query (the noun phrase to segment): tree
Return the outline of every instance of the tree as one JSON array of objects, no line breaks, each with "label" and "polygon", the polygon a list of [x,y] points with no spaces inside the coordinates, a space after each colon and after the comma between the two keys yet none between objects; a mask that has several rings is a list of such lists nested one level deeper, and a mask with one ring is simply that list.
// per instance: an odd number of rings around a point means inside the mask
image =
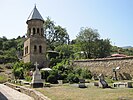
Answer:
[{"label": "tree", "polygon": [[15,77],[16,78],[26,78],[27,77],[29,72],[33,66],[31,63],[17,62],[13,65],[13,70],[12,70]]},{"label": "tree", "polygon": [[81,28],[81,32],[80,30],[79,34],[76,39],[76,44],[79,50],[80,54],[83,53],[86,59],[87,58],[101,58],[109,56],[111,51],[111,45],[109,39],[101,39],[99,38],[100,36],[97,30],[96,29],[86,28]]},{"label": "tree", "polygon": [[95,45],[94,45],[96,40],[100,39],[99,38],[99,32],[98,34],[97,30],[94,30],[90,28],[81,28],[81,29],[76,39],[77,41],[77,46],[81,47],[80,48],[80,51],[84,51],[83,52],[85,56],[85,58],[92,58],[93,56],[93,52],[95,49]]},{"label": "tree", "polygon": [[63,44],[65,45],[61,45],[55,48],[56,51],[59,52],[59,55],[61,59],[67,59],[71,57],[74,52],[73,51],[73,46],[71,45]]},{"label": "tree", "polygon": [[44,29],[46,36],[47,43],[49,47],[49,49],[50,49],[54,50],[56,46],[57,46],[68,43],[69,39],[69,36],[65,28],[62,28],[62,27],[58,25],[57,27],[54,22],[55,21],[51,21],[51,20],[48,16],[46,20],[45,19]]},{"label": "tree", "polygon": [[95,50],[96,52],[95,53],[95,57],[98,58],[103,58],[109,56],[110,56],[112,46],[111,45],[109,39],[104,39],[106,40],[103,39],[101,39],[97,41],[96,46],[97,44],[97,49]]},{"label": "tree", "polygon": [[24,78],[24,74],[23,76],[24,72],[23,63],[22,62],[18,63],[20,62],[16,62],[13,67],[13,73],[16,79],[20,78]]}]

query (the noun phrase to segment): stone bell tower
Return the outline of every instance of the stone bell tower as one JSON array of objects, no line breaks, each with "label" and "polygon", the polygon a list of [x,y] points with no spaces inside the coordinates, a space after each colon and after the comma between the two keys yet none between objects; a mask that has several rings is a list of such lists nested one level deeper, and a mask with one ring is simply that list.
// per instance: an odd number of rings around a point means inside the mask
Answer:
[{"label": "stone bell tower", "polygon": [[41,15],[37,9],[36,6],[35,6],[30,15],[28,18],[27,22],[26,20],[27,26],[27,38],[25,42],[24,43],[24,52],[23,59],[24,63],[29,62],[33,63],[33,65],[36,61],[39,65],[39,67],[43,67],[44,65],[45,60],[46,62],[46,40],[44,35],[44,31],[43,27],[44,21]]}]

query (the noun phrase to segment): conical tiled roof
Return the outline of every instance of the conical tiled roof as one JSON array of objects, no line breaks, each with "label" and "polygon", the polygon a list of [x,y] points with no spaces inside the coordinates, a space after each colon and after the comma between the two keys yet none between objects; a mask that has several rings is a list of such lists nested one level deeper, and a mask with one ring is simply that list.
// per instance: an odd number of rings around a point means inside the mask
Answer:
[{"label": "conical tiled roof", "polygon": [[36,7],[36,4],[35,6],[31,13],[30,14],[30,15],[27,20],[28,23],[29,20],[36,19],[40,20],[44,21],[44,20],[39,12]]}]

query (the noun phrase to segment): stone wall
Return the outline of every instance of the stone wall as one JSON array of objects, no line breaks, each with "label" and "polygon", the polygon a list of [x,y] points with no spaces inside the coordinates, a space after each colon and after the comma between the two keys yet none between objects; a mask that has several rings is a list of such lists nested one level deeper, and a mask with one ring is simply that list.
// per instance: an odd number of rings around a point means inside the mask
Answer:
[{"label": "stone wall", "polygon": [[99,59],[83,60],[75,60],[74,63],[75,66],[78,66],[82,68],[86,68],[90,70],[93,74],[97,74],[98,75],[100,73],[102,73],[107,76],[112,77],[114,76],[113,68],[120,67],[120,68],[121,69],[117,70],[117,74],[118,78],[123,79],[132,79],[133,77],[133,57],[131,57],[133,56],[129,57],[113,58],[107,58]]},{"label": "stone wall", "polygon": [[34,100],[52,100],[50,99],[49,98],[45,96],[41,93],[33,89],[24,87],[25,86],[20,86],[7,82],[4,84],[12,88],[21,92],[34,98]]}]

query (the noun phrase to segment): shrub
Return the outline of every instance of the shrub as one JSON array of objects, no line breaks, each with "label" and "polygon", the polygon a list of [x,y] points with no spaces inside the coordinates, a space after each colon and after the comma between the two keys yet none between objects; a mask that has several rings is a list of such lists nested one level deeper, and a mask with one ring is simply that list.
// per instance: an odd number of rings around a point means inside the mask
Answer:
[{"label": "shrub", "polygon": [[47,79],[48,75],[49,77],[49,72],[47,71],[41,71],[41,75],[42,79]]},{"label": "shrub", "polygon": [[13,65],[13,73],[16,79],[17,78],[23,78],[27,76],[28,74],[27,75],[28,71],[31,71],[29,70],[33,67],[31,63],[17,62]]},{"label": "shrub", "polygon": [[57,81],[57,78],[53,75],[49,75],[47,79],[47,81],[53,84],[59,83]]},{"label": "shrub", "polygon": [[75,83],[78,83],[79,81],[79,79],[76,75],[73,79],[74,84]]},{"label": "shrub", "polygon": [[56,66],[56,64],[61,62],[61,59],[51,58],[49,65],[51,67]]},{"label": "shrub", "polygon": [[83,77],[81,78],[90,79],[92,78],[92,75],[90,71],[91,70],[85,69],[83,70],[82,71],[81,76]]},{"label": "shrub", "polygon": [[25,76],[25,80],[31,82],[32,78],[31,76]]},{"label": "shrub", "polygon": [[14,72],[14,74],[15,78],[24,78],[23,73],[23,68],[21,67],[19,68],[17,68]]},{"label": "shrub", "polygon": [[76,68],[75,71],[75,73],[79,75],[80,76],[82,72],[82,69],[80,68]]},{"label": "shrub", "polygon": [[79,81],[79,79],[75,74],[71,73],[67,75],[69,76],[67,78],[70,83],[78,83]]},{"label": "shrub", "polygon": [[8,79],[6,75],[0,75],[0,83],[3,83],[7,81]]}]

